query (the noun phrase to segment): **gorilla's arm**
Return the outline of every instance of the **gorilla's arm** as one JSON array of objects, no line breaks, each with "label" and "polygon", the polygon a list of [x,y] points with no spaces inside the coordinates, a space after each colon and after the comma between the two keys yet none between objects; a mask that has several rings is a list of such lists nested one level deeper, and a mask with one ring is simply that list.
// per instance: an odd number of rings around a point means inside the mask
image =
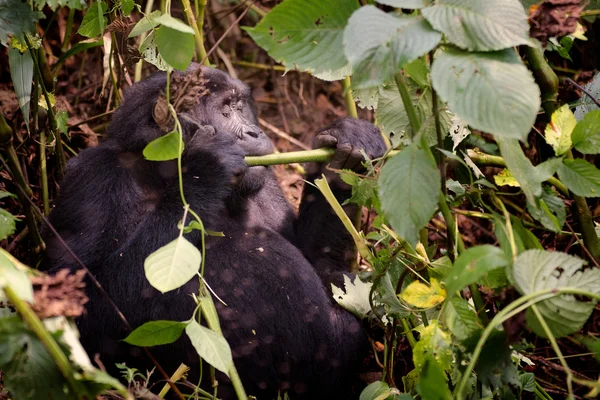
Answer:
[{"label": "gorilla's arm", "polygon": [[[295,225],[298,239],[298,246],[320,275],[327,285],[330,281],[340,286],[343,275],[339,272],[347,272],[357,253],[352,238],[324,197],[317,188],[310,184],[305,184],[298,220]],[[360,169],[362,158],[361,149],[371,158],[381,157],[385,151],[385,144],[378,129],[368,122],[350,118],[343,118],[317,133],[312,147],[336,147],[336,152],[330,163],[330,167],[336,169]],[[308,166],[307,181],[312,183],[324,173],[337,200],[342,203],[351,196],[351,188],[340,179],[335,172],[326,169],[325,164],[312,164]],[[357,205],[348,205],[343,207],[352,220],[357,211]]]}]

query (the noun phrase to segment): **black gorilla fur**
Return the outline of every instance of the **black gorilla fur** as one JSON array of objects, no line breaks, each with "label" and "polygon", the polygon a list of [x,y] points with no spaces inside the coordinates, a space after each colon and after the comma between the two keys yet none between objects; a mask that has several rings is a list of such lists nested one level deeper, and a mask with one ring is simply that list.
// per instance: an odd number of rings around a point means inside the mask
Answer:
[{"label": "black gorilla fur", "polygon": [[[225,337],[231,346],[236,366],[248,393],[262,399],[275,399],[278,390],[287,391],[293,399],[341,398],[354,379],[367,343],[359,321],[333,302],[328,283],[339,282],[355,254],[351,238],[318,190],[307,184],[297,219],[269,168],[246,166],[243,156],[271,153],[272,143],[258,127],[256,112],[248,86],[220,71],[202,67],[210,94],[202,97],[194,109],[181,116],[186,147],[183,157],[183,184],[187,200],[209,230],[224,232],[225,237],[208,237],[206,255],[206,281],[227,306],[215,300]],[[95,148],[86,149],[69,162],[59,198],[49,220],[101,284],[134,328],[150,320],[188,320],[196,304],[188,294],[198,292],[198,279],[193,279],[180,289],[163,294],[151,287],[144,276],[143,265],[147,255],[176,238],[182,211],[175,162],[150,162],[140,154],[147,143],[163,134],[153,119],[153,106],[166,84],[166,74],[158,73],[128,89],[124,103],[114,115],[107,140]],[[146,365],[140,350],[121,341],[128,333],[110,305],[92,284],[88,284],[87,314],[78,321],[84,346],[91,356],[98,352],[109,371],[115,362],[125,362],[140,369]],[[346,118],[338,121],[317,135],[316,144],[338,147],[334,161],[337,167],[352,167],[359,162],[361,148],[371,157],[382,156],[385,147],[377,129],[368,122]],[[197,374],[199,358],[186,337],[176,343],[151,349],[161,365],[171,372],[183,361]],[[58,241],[46,233],[49,251],[46,269],[79,268]],[[337,178],[331,178],[332,189],[342,202],[350,192]],[[225,377],[220,377],[219,395],[225,399],[234,397]],[[320,175],[325,167],[312,165],[309,181]],[[195,231],[185,236],[200,247],[200,235]],[[200,67],[191,66],[188,73]]]}]

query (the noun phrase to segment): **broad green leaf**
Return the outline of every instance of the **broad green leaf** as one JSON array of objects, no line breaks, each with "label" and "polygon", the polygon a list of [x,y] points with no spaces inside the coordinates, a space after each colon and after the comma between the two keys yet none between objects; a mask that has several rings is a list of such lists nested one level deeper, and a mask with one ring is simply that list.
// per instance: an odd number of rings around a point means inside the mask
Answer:
[{"label": "broad green leaf", "polygon": [[453,353],[452,349],[453,345],[452,339],[450,334],[441,329],[436,321],[430,321],[429,325],[423,328],[420,332],[420,339],[413,351],[413,361],[416,369],[421,370],[429,357],[434,360],[444,370],[451,370]]},{"label": "broad green leaf", "polygon": [[130,15],[133,10],[135,6],[135,2],[132,0],[121,0],[121,5],[120,5],[123,15],[127,17]]},{"label": "broad green leaf", "polygon": [[61,110],[56,113],[56,117],[57,127],[58,131],[66,135],[68,131],[68,115],[66,111],[65,110]]},{"label": "broad green leaf", "polygon": [[438,194],[441,188],[440,175],[434,161],[430,159],[424,151],[418,148],[416,144],[412,144],[390,159],[382,168],[379,180],[379,188],[382,204],[382,208],[393,228],[399,235],[414,247],[417,243],[419,230],[426,226],[435,211],[437,206]]},{"label": "broad green leaf", "polygon": [[160,248],[148,256],[144,263],[144,268],[146,277],[152,286],[163,293],[176,289],[182,286],[195,276],[199,269],[201,261],[201,253],[196,247],[182,236]]},{"label": "broad green leaf", "polygon": [[597,361],[600,361],[600,339],[596,337],[592,336],[579,336],[578,335],[577,340],[587,347],[590,351],[594,353],[594,356]]},{"label": "broad green leaf", "polygon": [[[594,293],[600,294],[600,269],[584,269],[585,261],[564,253],[539,250],[528,250],[520,255],[509,270],[509,276],[517,290],[524,295],[546,289],[556,289],[566,287],[576,288]],[[559,338],[580,330],[595,308],[596,301],[588,299],[579,299],[571,295],[563,295],[537,303],[537,307],[544,318],[554,336]],[[534,313],[528,308],[526,316],[529,327],[540,337],[547,337]]]},{"label": "broad green leaf", "polygon": [[457,50],[450,49],[438,52],[432,66],[432,84],[442,98],[447,101],[451,111],[467,122],[472,127],[502,137],[525,140],[536,118],[541,101],[539,88],[535,82],[531,73],[523,64],[513,49],[498,52],[484,53],[470,53]]},{"label": "broad green leaf", "polygon": [[547,143],[552,146],[557,156],[560,156],[566,153],[572,147],[571,135],[577,123],[577,120],[567,104],[565,104],[553,113],[550,121],[545,129],[545,138]]},{"label": "broad green leaf", "polygon": [[423,89],[425,89],[430,86],[428,78],[429,73],[429,69],[428,65],[424,59],[424,57],[420,57],[404,66],[404,72]]},{"label": "broad green leaf", "polygon": [[419,394],[421,399],[440,400],[451,400],[452,396],[447,383],[447,379],[442,366],[437,362],[435,360],[433,356],[428,355],[421,370],[419,382],[416,387],[416,390]]},{"label": "broad green leaf", "polygon": [[139,50],[143,59],[147,62],[155,66],[160,70],[165,71],[171,67],[167,64],[164,60],[158,51],[155,40],[155,31],[152,31],[146,38],[140,46]]},{"label": "broad green leaf", "polygon": [[[186,24],[182,21],[176,18],[175,18],[168,14],[163,14],[156,17],[155,22],[158,22],[162,26],[164,26],[176,31],[189,34],[194,35],[194,31],[193,28]],[[173,42],[176,43],[178,42]]]},{"label": "broad green leaf", "polygon": [[13,0],[0,0],[0,44],[4,46],[8,47],[8,40],[9,36],[15,36],[18,38],[22,38],[25,33],[35,33],[35,23],[44,17],[44,13],[37,11],[33,11],[27,3]]},{"label": "broad green leaf", "polygon": [[148,322],[138,327],[125,338],[124,341],[135,346],[146,347],[161,345],[172,343],[178,339],[187,325],[187,322],[183,322],[164,320],[157,320]]},{"label": "broad green leaf", "polygon": [[438,304],[444,301],[446,297],[446,290],[441,287],[437,279],[431,277],[429,285],[417,280],[410,283],[402,292],[399,296],[410,305],[420,308],[427,309],[435,307]]},{"label": "broad green leaf", "polygon": [[33,303],[33,290],[31,282],[26,272],[25,272],[28,268],[4,249],[0,249],[0,301],[3,297],[3,292],[1,289],[8,286],[12,288],[21,299]]},{"label": "broad green leaf", "polygon": [[108,10],[107,4],[103,1],[98,0],[91,4],[86,13],[78,30],[78,33],[83,36],[90,38],[101,35],[106,27],[108,19],[104,15]]},{"label": "broad green leaf", "polygon": [[53,11],[60,7],[67,7],[71,9],[82,10],[86,7],[86,0],[34,0],[34,3],[37,8],[41,10],[43,9],[45,5],[48,5]]},{"label": "broad green leaf", "polygon": [[20,220],[18,219],[5,209],[0,208],[0,241],[5,239],[14,234],[16,227],[16,221]]},{"label": "broad green leaf", "polygon": [[[178,158],[183,149],[185,144],[181,143],[181,134],[175,130],[152,141],[144,148],[143,153],[145,158],[151,161],[166,161]],[[180,144],[181,146],[181,152],[180,151]]]},{"label": "broad green leaf", "polygon": [[583,159],[576,159],[574,160],[564,160],[558,171],[558,176],[568,189],[577,195],[585,197],[600,197],[600,171],[595,166]]},{"label": "broad green leaf", "polygon": [[381,381],[377,381],[370,384],[362,391],[358,400],[414,400],[413,397],[408,394],[401,394],[397,388],[390,388],[387,383]]},{"label": "broad green leaf", "polygon": [[584,154],[596,154],[600,153],[600,110],[596,110],[588,113],[583,118],[575,127],[572,133],[571,138],[574,146],[576,150]]},{"label": "broad green leaf", "polygon": [[442,35],[436,31],[420,16],[395,16],[384,12],[373,6],[368,5],[361,8],[354,13],[349,20],[345,30],[343,39],[345,55],[353,67],[353,83],[358,88],[373,87],[392,80],[395,73],[408,63],[427,53],[437,46],[441,39]]},{"label": "broad green leaf", "polygon": [[356,276],[353,283],[348,275],[344,275],[344,285],[345,291],[331,283],[333,297],[337,303],[360,319],[364,318],[371,310],[371,307],[369,301],[369,295],[372,287],[372,283],[364,283]]},{"label": "broad green leaf", "polygon": [[128,38],[135,37],[149,30],[154,28],[161,23],[157,20],[162,14],[160,10],[157,10],[147,15],[140,20],[138,22],[134,27],[128,36]]},{"label": "broad green leaf", "polygon": [[498,247],[490,245],[483,245],[470,248],[463,252],[455,262],[450,274],[446,281],[446,288],[451,297],[459,290],[472,283],[476,283],[489,272],[495,269],[508,265],[510,261],[502,250]]},{"label": "broad green leaf", "polygon": [[447,328],[461,341],[467,339],[475,332],[483,328],[483,325],[479,319],[477,314],[472,306],[468,302],[468,301],[458,296],[453,296],[451,301],[446,304],[444,317]]},{"label": "broad green leaf", "polygon": [[185,330],[192,344],[201,358],[218,370],[229,376],[229,371],[233,363],[231,350],[228,343],[223,336],[203,326],[199,325],[196,321],[192,321],[187,326]]},{"label": "broad green leaf", "polygon": [[325,73],[334,76],[341,75],[340,70],[347,70],[348,62],[343,51],[342,39],[347,21],[355,10],[359,7],[358,2],[343,0],[286,0],[272,9],[254,28],[245,28],[256,43],[265,50],[276,61],[281,63],[290,69],[295,67],[302,71],[308,71],[316,75]]},{"label": "broad green leaf", "polygon": [[[384,134],[390,137],[393,148],[401,144],[405,145],[410,144],[409,136],[412,131],[405,108],[395,83],[390,83],[379,88],[379,92],[377,104],[377,113],[378,125]],[[422,124],[421,131],[425,136],[429,145],[433,145],[437,144],[437,137],[434,118],[430,118],[432,114],[432,98],[431,89],[421,90],[419,86],[414,84],[409,84],[409,92],[416,110],[417,116]],[[451,124],[451,120],[450,115],[443,110],[440,114],[440,120],[442,128],[442,132],[448,132]],[[438,101],[438,108],[442,109],[446,106]],[[413,132],[413,136],[417,133]]]},{"label": "broad green leaf", "polygon": [[555,232],[559,232],[562,228],[566,219],[566,211],[564,202],[550,187],[544,186],[541,199],[540,197],[538,208],[528,203],[527,208],[533,218],[541,222],[543,226]]},{"label": "broad green leaf", "polygon": [[194,34],[184,33],[166,26],[161,26],[156,28],[154,38],[158,51],[164,61],[172,67],[184,72],[191,62],[195,51]]},{"label": "broad green leaf", "polygon": [[104,42],[103,36],[97,38],[87,39],[79,42],[71,46],[68,51],[62,54],[58,60],[53,66],[53,70],[59,70],[63,63],[74,55],[85,51],[95,47],[103,46]]},{"label": "broad green leaf", "polygon": [[14,90],[18,100],[19,106],[22,112],[27,129],[29,129],[30,107],[30,103],[32,91],[33,73],[33,60],[29,51],[22,53],[18,50],[11,47],[8,52],[11,77],[13,84]]},{"label": "broad green leaf", "polygon": [[397,8],[415,9],[419,9],[427,6],[431,4],[434,0],[376,0],[377,3],[391,6]]},{"label": "broad green leaf", "polygon": [[437,0],[434,5],[422,9],[422,13],[435,29],[445,34],[449,42],[470,51],[492,51],[499,50],[529,43],[529,25],[527,21],[528,16],[519,0]]}]

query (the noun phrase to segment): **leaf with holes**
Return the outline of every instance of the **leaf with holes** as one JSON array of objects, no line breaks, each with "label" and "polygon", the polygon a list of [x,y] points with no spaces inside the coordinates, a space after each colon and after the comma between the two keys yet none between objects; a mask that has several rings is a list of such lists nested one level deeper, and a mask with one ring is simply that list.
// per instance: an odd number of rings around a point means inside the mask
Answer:
[{"label": "leaf with holes", "polygon": [[379,180],[379,188],[383,211],[389,220],[394,230],[404,239],[414,247],[418,241],[418,233],[420,229],[426,226],[435,211],[437,206],[438,194],[441,188],[441,181],[439,171],[434,161],[430,159],[424,151],[418,148],[416,144],[412,144],[390,159],[382,168]]},{"label": "leaf with holes", "polygon": [[187,326],[185,330],[192,344],[201,358],[218,370],[229,376],[229,371],[233,363],[231,350],[229,345],[224,337],[216,332],[203,326],[199,325],[196,321],[192,321]]},{"label": "leaf with holes", "polygon": [[529,25],[527,21],[527,15],[519,0],[437,0],[434,5],[422,9],[422,13],[435,29],[445,34],[448,41],[464,49],[471,51],[494,51],[529,43]]},{"label": "leaf with holes", "polygon": [[309,71],[316,75],[325,74],[331,78],[340,79],[349,74],[348,63],[343,51],[342,39],[348,19],[358,7],[358,2],[343,0],[286,0],[272,9],[254,28],[244,28],[256,43],[265,50],[270,56],[290,69],[295,67],[302,71]]},{"label": "leaf with holes", "polygon": [[438,53],[433,63],[431,73],[433,86],[438,92],[441,98],[448,102],[451,111],[466,121],[472,127],[502,137],[525,140],[536,118],[540,103],[540,91],[531,73],[523,64],[513,49],[489,53],[471,53],[449,49]]},{"label": "leaf with holes", "polygon": [[[528,250],[519,255],[512,268],[509,267],[509,277],[519,292],[525,295],[547,289],[557,289],[566,287],[575,288],[594,293],[600,294],[600,269],[583,269],[585,261],[564,253],[539,250]],[[537,307],[555,337],[563,337],[580,329],[590,316],[595,307],[596,301],[588,299],[579,299],[571,295],[562,295],[537,303]],[[547,337],[534,313],[528,308],[526,315],[528,325],[538,336]]]},{"label": "leaf with holes", "polygon": [[443,36],[432,28],[421,16],[395,16],[384,12],[373,6],[365,6],[356,11],[349,20],[345,30],[343,40],[345,53],[353,68],[353,84],[358,88],[373,87],[392,80],[395,73],[408,63],[427,53],[437,46]]},{"label": "leaf with holes", "polygon": [[182,236],[160,248],[148,256],[144,263],[144,268],[146,277],[151,285],[158,290],[163,293],[176,289],[182,286],[195,276],[199,269],[201,261],[201,253],[192,243]]}]

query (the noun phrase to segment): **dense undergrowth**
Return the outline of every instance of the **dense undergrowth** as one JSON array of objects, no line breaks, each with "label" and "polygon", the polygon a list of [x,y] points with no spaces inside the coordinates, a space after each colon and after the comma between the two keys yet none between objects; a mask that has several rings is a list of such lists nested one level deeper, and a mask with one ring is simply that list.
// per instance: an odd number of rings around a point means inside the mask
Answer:
[{"label": "dense undergrowth", "polygon": [[[147,373],[123,366],[127,387],[92,365],[75,338],[72,319],[82,312],[81,277],[44,277],[24,265],[35,267],[45,246],[38,231],[50,211],[66,160],[104,134],[110,114],[120,102],[123,89],[155,69],[185,69],[191,61],[218,64],[256,87],[263,125],[276,134],[280,150],[304,148],[310,135],[292,137],[271,125],[281,125],[287,132],[304,133],[343,113],[375,119],[391,150],[381,159],[367,161],[365,175],[341,170],[342,178],[354,188],[350,201],[364,207],[361,225],[338,213],[356,242],[361,280],[334,290],[336,301],[373,326],[373,353],[364,365],[367,386],[360,399],[575,398],[597,397],[600,343],[596,302],[600,297],[600,246],[595,219],[599,213],[600,177],[595,154],[600,153],[600,79],[596,78],[599,2],[491,0],[291,0],[256,3],[210,1],[146,3],[67,0],[0,0],[1,86],[0,143],[3,149],[0,170],[0,290],[0,365],[3,387],[0,398],[92,398],[99,393],[112,397],[144,396],[147,390],[164,395],[169,387],[147,386]],[[226,341],[218,331],[210,293],[202,289],[198,301],[207,325],[164,321],[146,324],[127,337],[130,343],[149,346],[172,341],[184,333],[198,342],[197,353],[214,367],[235,377],[235,370]],[[151,284],[163,292],[177,288],[196,275],[204,257],[182,237],[158,251],[172,260],[168,268],[194,265],[175,283],[151,271],[165,267],[151,263],[146,273]],[[174,146],[155,143],[145,150],[148,160],[180,158],[181,131],[175,128],[168,138]],[[326,161],[331,152],[319,151],[247,160],[251,163],[288,164],[310,159]],[[298,164],[279,173],[291,200],[295,200]],[[341,210],[323,179],[315,182],[335,209]],[[205,232],[200,221],[187,227]],[[242,382],[237,382],[238,395],[243,398]]]}]

